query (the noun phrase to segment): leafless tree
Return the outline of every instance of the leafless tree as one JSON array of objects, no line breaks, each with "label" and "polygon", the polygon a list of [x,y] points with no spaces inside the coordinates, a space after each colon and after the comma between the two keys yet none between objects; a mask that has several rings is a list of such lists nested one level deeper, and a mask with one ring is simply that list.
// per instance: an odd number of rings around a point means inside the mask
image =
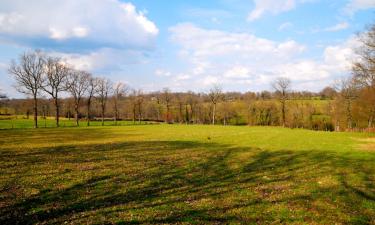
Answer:
[{"label": "leafless tree", "polygon": [[171,92],[169,88],[164,88],[162,93],[164,104],[165,102],[166,110],[166,115],[165,119],[167,123],[170,123],[171,121],[171,112],[170,110],[171,106],[172,96]]},{"label": "leafless tree", "polygon": [[59,127],[60,108],[59,99],[59,94],[64,91],[66,91],[66,80],[68,76],[69,68],[65,65],[63,64],[59,58],[47,57],[45,59],[45,70],[44,74],[45,78],[42,80],[44,81],[42,86],[43,90],[51,96],[53,100],[55,107],[55,114],[56,126]]},{"label": "leafless tree", "polygon": [[31,52],[25,53],[19,57],[19,62],[12,61],[11,65],[9,69],[9,73],[13,76],[16,81],[16,89],[20,92],[28,95],[32,95],[33,99],[34,123],[34,128],[38,128],[38,100],[37,98],[42,87],[43,81],[44,62],[43,58],[43,54],[39,51],[34,51],[36,52]]},{"label": "leafless tree", "polygon": [[335,89],[340,92],[340,94],[344,101],[345,105],[345,111],[347,122],[347,128],[352,129],[353,127],[353,114],[352,110],[353,102],[356,99],[357,95],[357,90],[355,82],[352,78],[344,78],[337,80],[335,83]]},{"label": "leafless tree", "polygon": [[121,98],[125,97],[129,89],[127,85],[121,82],[117,82],[114,87],[113,96],[114,110],[115,116],[114,114],[115,123],[117,126],[117,122],[119,118],[119,102],[121,99]]},{"label": "leafless tree", "polygon": [[282,126],[285,126],[286,122],[286,102],[288,98],[288,94],[290,90],[291,84],[291,80],[287,78],[283,77],[280,77],[276,79],[276,80],[272,85],[272,86],[276,92],[276,93],[281,104],[282,120]]},{"label": "leafless tree", "polygon": [[106,106],[108,98],[108,97],[111,93],[112,89],[112,84],[110,80],[105,78],[99,78],[97,84],[97,98],[99,102],[101,110],[101,114],[102,126],[104,126],[104,121]]},{"label": "leafless tree", "polygon": [[209,95],[208,95],[210,100],[212,104],[212,124],[215,125],[215,121],[216,113],[217,104],[222,100],[223,95],[221,87],[217,85],[214,85],[210,90]]},{"label": "leafless tree", "polygon": [[[352,71],[355,82],[368,93],[373,96],[375,93],[375,24],[372,24],[366,32],[359,34],[359,38],[361,45],[356,51],[358,58],[358,60],[353,64]],[[373,122],[375,119],[375,101],[371,101],[371,99],[375,99],[370,97],[368,102],[367,110],[369,115],[368,116],[368,126],[369,128],[373,126]]]},{"label": "leafless tree", "polygon": [[86,112],[87,126],[90,126],[91,108],[92,100],[94,96],[96,93],[97,88],[98,78],[96,78],[91,75],[89,75],[87,85],[88,83],[87,90],[86,108]]},{"label": "leafless tree", "polygon": [[90,74],[84,71],[80,71],[72,69],[70,69],[68,73],[69,74],[67,79],[66,86],[67,90],[69,91],[72,96],[74,101],[74,105],[75,115],[76,125],[79,126],[79,108],[81,101],[84,96],[84,95],[87,90],[88,86],[88,82],[90,75]]},{"label": "leafless tree", "polygon": [[373,24],[367,31],[359,35],[359,39],[361,43],[360,47],[356,49],[357,57],[358,55],[358,60],[354,64],[352,70],[354,77],[355,81],[361,85],[366,87],[370,87],[375,88],[375,24]]}]

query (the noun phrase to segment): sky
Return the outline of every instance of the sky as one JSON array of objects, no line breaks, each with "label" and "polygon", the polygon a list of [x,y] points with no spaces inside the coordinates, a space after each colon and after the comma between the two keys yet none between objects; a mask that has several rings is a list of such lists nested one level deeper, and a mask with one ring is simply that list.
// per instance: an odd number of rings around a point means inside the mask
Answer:
[{"label": "sky", "polygon": [[133,88],[147,91],[155,91],[167,87],[174,91],[207,91],[214,85],[219,85],[226,91],[252,91],[271,90],[271,82],[278,77],[288,77],[292,82],[292,89],[318,91],[341,77],[346,76],[350,73],[350,66],[356,57],[354,49],[359,46],[356,34],[375,22],[375,0],[192,0],[188,1],[176,0],[63,0],[0,0],[0,89],[10,97],[22,97],[13,87],[14,82],[8,71],[10,62],[17,59],[23,52],[39,49],[51,55],[59,57],[79,70],[86,70],[96,76],[109,78],[114,82],[124,82]]}]

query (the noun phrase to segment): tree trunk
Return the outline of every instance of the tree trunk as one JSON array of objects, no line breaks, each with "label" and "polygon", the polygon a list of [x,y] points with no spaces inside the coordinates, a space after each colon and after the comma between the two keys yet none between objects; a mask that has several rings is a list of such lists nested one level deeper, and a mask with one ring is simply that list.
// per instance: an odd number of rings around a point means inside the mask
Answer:
[{"label": "tree trunk", "polygon": [[92,101],[88,100],[87,105],[86,120],[87,118],[87,126],[90,126],[90,112],[91,102]]},{"label": "tree trunk", "polygon": [[76,102],[75,107],[75,114],[76,126],[79,126],[79,106]]},{"label": "tree trunk", "polygon": [[34,128],[38,128],[38,117],[37,119],[38,113],[37,98],[36,94],[34,94],[34,104],[33,108],[34,112]]},{"label": "tree trunk", "polygon": [[104,126],[104,117],[105,109],[105,105],[104,107],[102,106],[101,114],[102,120],[102,126]]},{"label": "tree trunk", "polygon": [[57,95],[54,99],[55,108],[56,110],[55,115],[56,123],[56,127],[59,127],[59,107]]},{"label": "tree trunk", "polygon": [[282,104],[282,126],[285,127],[285,101],[283,101]]},{"label": "tree trunk", "polygon": [[213,107],[212,121],[213,126],[214,124],[215,126],[215,117],[216,109],[216,105],[214,102]]}]

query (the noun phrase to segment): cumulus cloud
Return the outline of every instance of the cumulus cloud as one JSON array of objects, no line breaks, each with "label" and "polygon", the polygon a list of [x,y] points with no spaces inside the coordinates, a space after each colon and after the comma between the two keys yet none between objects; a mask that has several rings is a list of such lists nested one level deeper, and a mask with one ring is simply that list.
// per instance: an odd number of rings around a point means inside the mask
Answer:
[{"label": "cumulus cloud", "polygon": [[153,42],[159,31],[155,24],[146,17],[143,12],[139,12],[133,4],[129,3],[124,3],[118,0],[82,0],[78,1],[72,0],[57,1],[43,0],[37,0],[32,2],[32,4],[26,4],[21,0],[2,0],[0,3],[0,38],[14,40],[19,44],[30,44],[35,45],[40,44],[42,48],[49,45],[70,46],[77,48],[101,48],[105,47],[128,48],[149,48],[153,46]]},{"label": "cumulus cloud", "polygon": [[[183,23],[170,28],[171,36],[171,40],[180,47],[180,58],[190,64],[191,71],[184,71],[189,75],[186,79],[179,82],[180,86],[190,86],[195,85],[203,88],[219,82],[228,88],[232,87],[237,90],[261,90],[270,87],[270,84],[276,77],[283,76],[291,78],[296,86],[295,89],[303,89],[308,88],[314,90],[319,90],[325,85],[334,80],[336,76],[341,75],[349,71],[354,53],[352,49],[356,46],[357,41],[353,38],[339,45],[326,46],[320,58],[305,58],[302,54],[307,48],[293,40],[289,40],[278,42],[263,38],[261,38],[249,33],[240,33],[217,30],[205,29],[189,23]],[[171,78],[176,76],[172,74]]]}]

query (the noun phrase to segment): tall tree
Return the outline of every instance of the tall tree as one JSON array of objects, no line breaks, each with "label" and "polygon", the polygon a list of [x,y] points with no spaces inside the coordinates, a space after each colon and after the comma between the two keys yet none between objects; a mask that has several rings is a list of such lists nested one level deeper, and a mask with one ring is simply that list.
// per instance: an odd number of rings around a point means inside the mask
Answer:
[{"label": "tall tree", "polygon": [[276,80],[272,85],[275,90],[279,100],[281,104],[282,123],[282,127],[286,125],[286,102],[288,98],[288,94],[290,90],[291,84],[291,80],[287,78],[283,77],[280,77],[276,79]]},{"label": "tall tree", "polygon": [[117,126],[117,122],[119,118],[119,103],[122,98],[125,97],[128,91],[128,86],[125,84],[121,82],[117,82],[114,87],[113,96],[114,110],[115,116],[114,114],[115,123]]},{"label": "tall tree", "polygon": [[216,85],[214,85],[210,90],[209,95],[208,95],[210,100],[212,104],[212,124],[215,125],[216,111],[217,105],[222,98],[223,96],[222,90],[220,86]]},{"label": "tall tree", "polygon": [[97,84],[97,98],[100,104],[101,112],[102,127],[103,125],[104,127],[104,121],[106,106],[108,98],[109,95],[112,90],[112,84],[110,80],[105,78],[99,78]]},{"label": "tall tree", "polygon": [[164,103],[165,103],[166,108],[166,112],[165,121],[168,123],[172,122],[171,121],[171,112],[170,110],[171,106],[172,96],[171,92],[169,88],[164,88],[162,94]]},{"label": "tall tree", "polygon": [[74,101],[74,105],[75,115],[76,125],[79,126],[79,108],[83,97],[88,87],[88,81],[90,76],[87,72],[70,69],[68,73],[69,74],[67,78],[66,87],[72,96]]},{"label": "tall tree", "polygon": [[96,93],[97,88],[98,78],[96,78],[91,75],[89,75],[88,78],[87,94],[86,105],[86,112],[87,126],[90,126],[91,108],[92,100],[94,96]]},{"label": "tall tree", "polygon": [[69,70],[67,66],[62,63],[59,58],[47,57],[45,59],[45,74],[44,72],[45,78],[42,80],[44,81],[42,86],[43,90],[51,96],[53,100],[55,107],[55,114],[56,126],[59,127],[60,108],[59,99],[59,93],[66,91],[66,78],[67,80]]},{"label": "tall tree", "polygon": [[21,55],[18,62],[12,61],[11,65],[9,69],[9,73],[13,76],[16,82],[16,89],[20,92],[32,96],[33,100],[34,122],[34,128],[38,128],[38,99],[37,99],[39,92],[42,88],[43,80],[44,65],[43,54],[39,51],[35,51],[33,52],[28,52]]},{"label": "tall tree", "polygon": [[372,24],[366,32],[359,34],[359,39],[361,44],[359,48],[356,49],[358,59],[353,65],[352,69],[354,80],[363,90],[367,94],[363,94],[363,96],[367,96],[364,100],[368,101],[367,107],[368,115],[368,126],[369,128],[373,126],[373,122],[375,119],[375,83],[375,24]]},{"label": "tall tree", "polygon": [[347,123],[347,128],[352,129],[353,127],[353,111],[352,113],[353,101],[356,99],[357,95],[357,91],[355,83],[353,79],[351,78],[343,78],[337,81],[336,82],[335,87],[340,93],[341,98],[344,100],[345,112]]}]

